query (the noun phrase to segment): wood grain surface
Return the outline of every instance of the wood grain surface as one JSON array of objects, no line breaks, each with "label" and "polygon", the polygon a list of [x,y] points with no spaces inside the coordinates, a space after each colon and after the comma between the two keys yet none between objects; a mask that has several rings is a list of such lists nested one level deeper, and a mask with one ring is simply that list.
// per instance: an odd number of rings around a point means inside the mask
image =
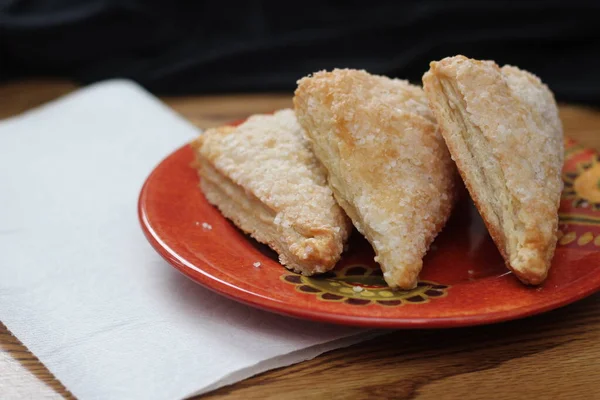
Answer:
[{"label": "wood grain surface", "polygon": [[[210,399],[293,399],[316,398],[339,399],[510,399],[600,399],[600,293],[578,302],[546,314],[521,320],[486,326],[440,330],[395,331],[367,342],[330,352],[309,361],[264,373],[197,398]],[[254,95],[162,98],[166,103],[201,128],[215,126],[253,114],[291,106],[291,95]],[[32,81],[0,86],[0,119],[15,115],[74,90],[76,86],[65,82]],[[600,149],[600,111],[563,105],[561,114],[566,134],[588,146]],[[67,398],[73,397],[30,352],[0,323],[0,353],[9,354],[59,394]]]}]

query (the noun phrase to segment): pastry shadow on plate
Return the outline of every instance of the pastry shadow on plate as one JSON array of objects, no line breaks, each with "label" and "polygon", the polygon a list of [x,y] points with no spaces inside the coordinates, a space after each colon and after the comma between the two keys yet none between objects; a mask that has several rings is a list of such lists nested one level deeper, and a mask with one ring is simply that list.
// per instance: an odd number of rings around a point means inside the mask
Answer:
[{"label": "pastry shadow on plate", "polygon": [[[428,253],[424,259],[424,265],[420,281],[432,281],[449,284],[502,276],[508,273],[505,268],[504,263],[471,199],[468,194],[460,197],[453,214],[445,227],[434,241]],[[374,252],[370,244],[357,230],[353,229],[348,241],[346,249],[341,258],[332,271],[314,275],[309,278],[317,280],[326,279],[336,279],[336,274],[343,270],[344,279],[356,276],[361,281],[368,276],[372,278],[378,277],[377,282],[372,284],[385,286],[380,267],[374,260]],[[287,274],[296,274],[279,263],[278,254],[267,245],[260,243],[233,225],[235,230],[247,240],[249,244],[261,254],[276,263],[281,272]]]}]

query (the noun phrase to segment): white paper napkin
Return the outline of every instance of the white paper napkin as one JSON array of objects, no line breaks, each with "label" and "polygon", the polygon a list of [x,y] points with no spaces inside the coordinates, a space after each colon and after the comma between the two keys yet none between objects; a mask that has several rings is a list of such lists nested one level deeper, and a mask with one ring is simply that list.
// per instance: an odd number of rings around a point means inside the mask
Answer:
[{"label": "white paper napkin", "polygon": [[199,133],[196,129],[159,101],[134,84],[126,81],[110,81],[89,87],[36,110],[0,123],[0,319],[56,376],[74,395],[82,399],[176,399],[214,389],[266,370],[311,358],[325,351],[364,339],[366,331],[292,319],[253,309],[216,295],[182,276],[160,258],[145,240],[137,221],[136,204],[141,185],[149,173],[163,157]]}]

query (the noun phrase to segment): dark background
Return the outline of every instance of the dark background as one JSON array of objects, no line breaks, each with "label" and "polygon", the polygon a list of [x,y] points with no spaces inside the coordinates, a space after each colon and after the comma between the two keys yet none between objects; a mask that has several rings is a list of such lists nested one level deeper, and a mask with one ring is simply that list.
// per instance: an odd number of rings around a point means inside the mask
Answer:
[{"label": "dark background", "polygon": [[600,1],[327,1],[317,2],[253,1],[243,2],[219,1],[152,1],[0,0],[0,80],[12,80],[27,77],[63,77],[83,84],[114,77],[132,78],[156,94],[197,94],[254,91],[292,91],[297,79],[311,72],[336,67],[364,68],[372,73],[404,78],[417,82],[428,67],[429,61],[460,53],[472,58],[493,59],[502,64],[509,63],[534,72],[550,85],[559,101],[600,106]]}]

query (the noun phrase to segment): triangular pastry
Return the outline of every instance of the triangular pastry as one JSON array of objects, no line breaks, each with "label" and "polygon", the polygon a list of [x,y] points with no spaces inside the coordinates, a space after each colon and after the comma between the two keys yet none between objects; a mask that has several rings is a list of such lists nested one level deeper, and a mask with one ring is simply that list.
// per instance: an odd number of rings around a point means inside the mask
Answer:
[{"label": "triangular pastry", "polygon": [[300,80],[294,98],[296,114],[310,141],[315,154],[328,171],[328,180],[336,199],[351,219],[356,227],[372,245],[376,254],[375,260],[379,263],[389,286],[407,289],[415,287],[422,265],[422,260],[430,245],[449,217],[455,198],[455,169],[443,140],[439,134],[422,89],[407,82],[369,74],[365,71],[340,69],[329,72],[320,72]]},{"label": "triangular pastry", "polygon": [[512,66],[500,67],[492,61],[481,61],[455,56],[431,63],[429,71],[423,77],[424,88],[432,110],[439,124],[446,143],[462,177],[491,235],[508,266],[523,283],[539,284],[546,278],[555,249],[557,238],[558,210],[562,188],[561,171],[563,164],[563,132],[555,100],[552,93],[536,76]]},{"label": "triangular pastry", "polygon": [[267,244],[278,253],[281,264],[292,270],[307,275],[324,272],[333,268],[340,257],[351,228],[351,224],[341,208],[336,203],[326,181],[326,173],[307,146],[302,130],[292,109],[276,111],[273,115],[255,115],[237,127],[227,126],[208,130],[193,142],[200,179],[200,186],[208,201],[219,208],[222,214],[259,242]]}]

